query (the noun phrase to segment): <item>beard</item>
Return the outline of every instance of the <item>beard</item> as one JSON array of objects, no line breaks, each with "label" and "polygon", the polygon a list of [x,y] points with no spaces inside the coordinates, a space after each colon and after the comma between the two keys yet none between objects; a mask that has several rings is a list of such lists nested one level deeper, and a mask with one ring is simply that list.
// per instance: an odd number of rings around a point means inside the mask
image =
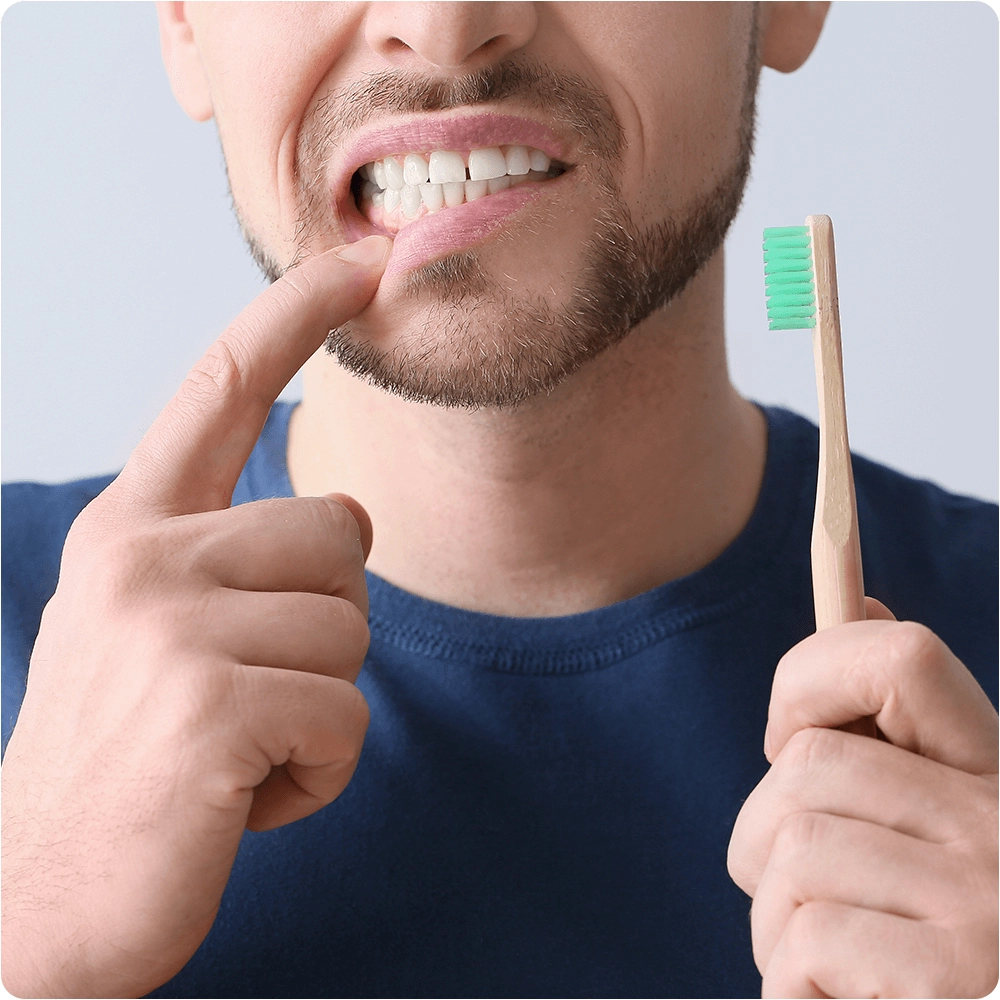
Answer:
[{"label": "beard", "polygon": [[[633,221],[614,172],[624,148],[624,134],[608,99],[579,78],[557,74],[536,63],[515,59],[462,79],[431,84],[389,73],[376,75],[318,101],[303,125],[298,148],[298,249],[292,268],[309,254],[305,247],[331,230],[323,170],[328,150],[356,128],[382,113],[440,110],[514,98],[536,108],[578,136],[582,148],[599,165],[595,183],[603,205],[581,250],[579,267],[565,300],[558,304],[521,292],[515,295],[494,281],[476,248],[452,254],[411,271],[404,279],[403,294],[422,307],[422,320],[400,333],[390,350],[373,343],[353,321],[329,332],[325,349],[343,368],[378,388],[408,400],[447,407],[507,409],[552,390],[588,362],[623,340],[635,326],[676,297],[720,248],[741,203],[752,159],[759,64],[756,23],[752,24],[736,155],[719,181],[678,215],[640,229]],[[272,282],[284,272],[240,218],[241,228],[254,259]]]}]

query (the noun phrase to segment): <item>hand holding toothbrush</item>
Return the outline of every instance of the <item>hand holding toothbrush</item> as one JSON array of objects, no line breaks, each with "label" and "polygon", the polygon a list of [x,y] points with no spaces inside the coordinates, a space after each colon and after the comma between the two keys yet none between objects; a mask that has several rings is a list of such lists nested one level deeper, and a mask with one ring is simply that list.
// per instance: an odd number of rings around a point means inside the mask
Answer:
[{"label": "hand holding toothbrush", "polygon": [[897,620],[880,602],[864,598],[852,475],[846,430],[832,228],[826,216],[812,216],[805,226],[765,232],[772,328],[814,327],[821,442],[812,552],[817,631],[781,658],[773,685],[764,749],[772,768],[743,805],[731,838],[728,867],[735,882],[753,897],[751,918],[754,958],[763,976],[763,997],[985,996],[998,980],[997,714],[970,672],[927,627]]},{"label": "hand holding toothbrush", "polygon": [[[967,669],[930,630],[913,622],[896,622],[883,606],[868,598],[868,621],[839,625],[814,634],[793,648],[779,663],[772,692],[764,750],[773,767],[745,802],[736,823],[729,850],[729,871],[738,885],[753,898],[751,921],[755,961],[763,976],[763,997],[979,997],[990,993],[997,981],[997,717],[990,702]],[[885,741],[843,731],[835,727],[873,715]]]}]

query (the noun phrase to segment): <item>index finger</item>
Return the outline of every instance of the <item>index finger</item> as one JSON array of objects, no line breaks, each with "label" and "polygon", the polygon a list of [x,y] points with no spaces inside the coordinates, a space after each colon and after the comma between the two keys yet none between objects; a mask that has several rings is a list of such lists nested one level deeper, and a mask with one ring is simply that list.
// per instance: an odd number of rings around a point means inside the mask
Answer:
[{"label": "index finger", "polygon": [[295,373],[323,343],[328,333],[361,311],[375,293],[392,242],[382,236],[371,236],[355,244],[322,253],[291,269],[255,299],[208,349],[140,442],[113,486],[115,492],[125,491],[131,505],[162,516],[228,508],[237,481],[276,398]]}]

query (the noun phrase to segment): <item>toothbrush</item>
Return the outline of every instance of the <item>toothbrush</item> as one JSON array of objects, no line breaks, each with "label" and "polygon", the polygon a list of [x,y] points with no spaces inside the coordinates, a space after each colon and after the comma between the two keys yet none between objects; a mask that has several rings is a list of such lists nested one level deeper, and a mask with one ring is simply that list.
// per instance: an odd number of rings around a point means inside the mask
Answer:
[{"label": "toothbrush", "polygon": [[819,409],[819,466],[811,548],[814,607],[817,631],[842,623],[865,620],[864,588],[854,485],[847,430],[833,228],[829,216],[812,215],[803,226],[764,229],[763,240],[768,317],[770,330],[812,329]]}]

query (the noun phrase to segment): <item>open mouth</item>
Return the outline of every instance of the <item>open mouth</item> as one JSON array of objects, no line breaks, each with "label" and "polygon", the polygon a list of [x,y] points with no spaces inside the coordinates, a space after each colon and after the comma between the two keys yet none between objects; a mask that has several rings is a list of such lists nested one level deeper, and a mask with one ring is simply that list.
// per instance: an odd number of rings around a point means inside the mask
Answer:
[{"label": "open mouth", "polygon": [[503,145],[461,151],[437,149],[427,153],[419,152],[399,153],[366,163],[353,174],[351,190],[356,207],[369,222],[393,235],[419,219],[489,197],[507,189],[528,183],[547,183],[572,168],[568,165],[552,158],[541,150],[525,145]]}]

